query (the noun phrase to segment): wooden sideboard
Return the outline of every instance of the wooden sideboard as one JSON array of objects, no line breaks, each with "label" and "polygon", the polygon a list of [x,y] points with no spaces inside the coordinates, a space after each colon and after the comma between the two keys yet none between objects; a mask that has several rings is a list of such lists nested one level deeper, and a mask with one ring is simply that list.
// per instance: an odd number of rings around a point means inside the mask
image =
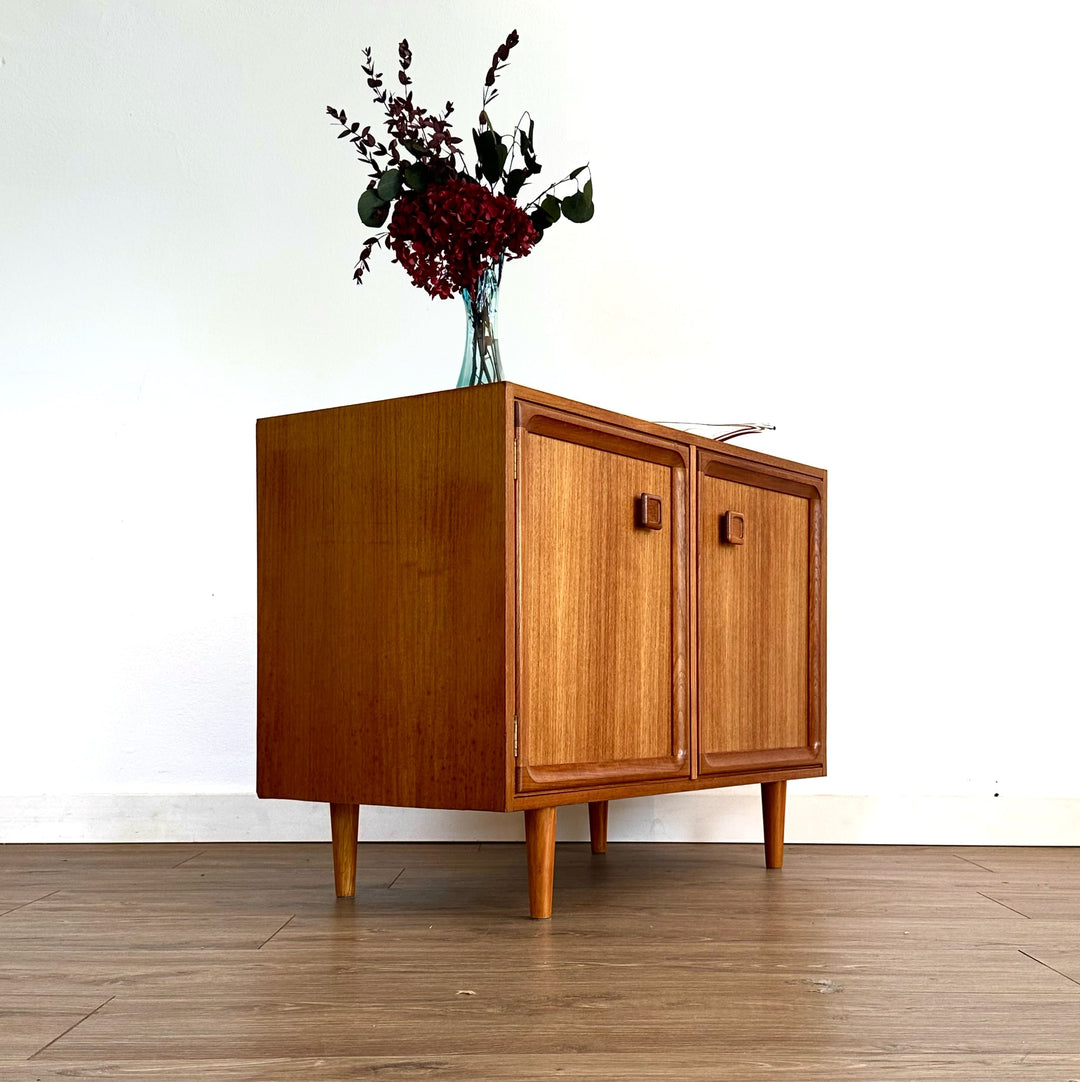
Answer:
[{"label": "wooden sideboard", "polygon": [[508,383],[495,384],[263,419],[257,425],[258,527],[258,794],[330,803],[337,893],[354,894],[359,804],[524,812],[531,915],[551,916],[557,806],[588,802],[593,852],[605,852],[608,800],[750,783],[761,784],[767,867],[782,865],[785,781],[825,773],[825,472]]}]

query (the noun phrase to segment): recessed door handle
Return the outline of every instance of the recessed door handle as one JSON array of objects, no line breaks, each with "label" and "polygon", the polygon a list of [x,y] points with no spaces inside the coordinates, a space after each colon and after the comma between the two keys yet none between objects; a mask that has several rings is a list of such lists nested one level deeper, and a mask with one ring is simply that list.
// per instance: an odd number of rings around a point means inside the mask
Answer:
[{"label": "recessed door handle", "polygon": [[660,497],[651,494],[642,493],[637,501],[637,525],[643,528],[658,530],[662,528],[662,507]]},{"label": "recessed door handle", "polygon": [[745,539],[745,519],[742,513],[730,510],[722,515],[720,519],[720,527],[721,541],[728,544],[739,545],[743,544]]}]

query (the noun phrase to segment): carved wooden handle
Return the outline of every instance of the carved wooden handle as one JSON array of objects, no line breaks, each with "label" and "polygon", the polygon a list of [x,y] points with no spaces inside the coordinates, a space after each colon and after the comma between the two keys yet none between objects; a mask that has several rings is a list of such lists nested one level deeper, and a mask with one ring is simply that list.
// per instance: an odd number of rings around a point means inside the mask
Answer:
[{"label": "carved wooden handle", "polygon": [[662,507],[660,497],[642,492],[637,502],[637,525],[644,528],[659,530],[662,526]]},{"label": "carved wooden handle", "polygon": [[740,545],[744,543],[745,537],[745,519],[742,513],[729,510],[722,515],[720,520],[721,530],[721,541],[729,544]]}]

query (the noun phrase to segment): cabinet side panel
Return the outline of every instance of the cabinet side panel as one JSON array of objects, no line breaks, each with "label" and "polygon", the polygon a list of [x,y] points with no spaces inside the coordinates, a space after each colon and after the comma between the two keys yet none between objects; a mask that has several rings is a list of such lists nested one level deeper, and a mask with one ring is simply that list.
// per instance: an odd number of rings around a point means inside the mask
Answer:
[{"label": "cabinet side panel", "polygon": [[258,428],[259,556],[258,792],[261,796],[404,806],[503,809],[507,763],[506,672],[506,424],[504,391],[496,385],[264,420]]}]

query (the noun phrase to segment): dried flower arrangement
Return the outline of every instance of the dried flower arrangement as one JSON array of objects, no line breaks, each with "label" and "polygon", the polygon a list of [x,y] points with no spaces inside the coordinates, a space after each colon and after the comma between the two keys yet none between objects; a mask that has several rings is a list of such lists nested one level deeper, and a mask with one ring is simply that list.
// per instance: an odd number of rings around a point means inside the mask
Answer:
[{"label": "dried flower arrangement", "polygon": [[[371,228],[387,225],[386,231],[366,239],[353,276],[358,283],[369,269],[372,252],[381,242],[391,250],[415,283],[435,297],[448,297],[457,292],[475,288],[482,273],[504,260],[527,256],[546,230],[562,217],[573,222],[587,222],[593,215],[592,181],[587,164],[574,170],[521,207],[516,200],[524,185],[542,170],[534,151],[534,123],[526,112],[509,135],[500,135],[493,127],[487,109],[498,93],[494,82],[520,39],[515,29],[496,50],[485,78],[478,127],[471,130],[477,159],[471,169],[448,120],[454,108],[449,100],[440,114],[434,114],[414,103],[409,72],[413,57],[406,39],[398,47],[400,93],[390,93],[375,68],[370,47],[365,48],[363,70],[375,102],[383,108],[390,142],[383,144],[368,127],[349,120],[344,109],[327,108],[327,113],[343,128],[337,138],[349,140],[370,170],[370,182],[358,201],[359,218]],[[555,193],[572,182],[576,190],[562,197]]]}]

